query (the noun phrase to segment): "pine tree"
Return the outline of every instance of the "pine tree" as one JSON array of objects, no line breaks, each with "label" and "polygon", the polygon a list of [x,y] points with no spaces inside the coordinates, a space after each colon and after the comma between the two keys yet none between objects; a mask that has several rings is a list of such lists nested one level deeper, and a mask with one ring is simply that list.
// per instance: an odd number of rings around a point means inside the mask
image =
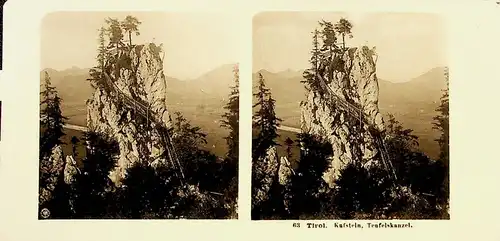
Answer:
[{"label": "pine tree", "polygon": [[45,76],[44,83],[42,87],[43,91],[40,93],[42,98],[41,102],[40,121],[41,134],[40,139],[40,157],[42,158],[48,156],[54,146],[64,143],[59,139],[66,134],[63,132],[65,121],[67,118],[62,115],[62,112],[60,107],[62,99],[58,95],[55,87],[52,86],[51,81],[49,74],[45,71]]},{"label": "pine tree", "polygon": [[321,33],[320,31],[322,37],[323,43],[322,50],[327,50],[331,52],[333,52],[333,50],[337,48],[336,43],[337,43],[337,39],[334,26],[331,22],[323,20],[319,22],[320,27],[322,28]]},{"label": "pine tree", "polygon": [[114,45],[116,49],[116,53],[118,56],[119,50],[119,45],[123,45],[122,40],[124,36],[122,30],[120,22],[117,19],[109,18],[106,21],[107,25],[108,23],[108,28],[106,29],[109,39],[109,43],[110,45]]},{"label": "pine tree", "polygon": [[107,49],[105,43],[105,33],[106,29],[103,27],[102,26],[99,30],[99,38],[98,42],[99,44],[97,57],[98,67],[102,70],[100,71],[104,71],[105,59],[106,61],[107,55]]},{"label": "pine tree", "polygon": [[98,52],[96,58],[97,62],[97,66],[94,67],[89,70],[90,79],[86,79],[91,82],[91,85],[94,89],[103,87],[102,80],[104,78],[103,74],[105,70],[106,61],[109,59],[110,54],[106,45],[105,35],[110,34],[108,29],[102,27],[97,31],[99,31],[98,44]]},{"label": "pine tree", "polygon": [[227,157],[232,160],[238,160],[238,155],[239,145],[238,147],[239,139],[239,78],[239,70],[237,65],[234,69],[234,78],[235,84],[231,88],[231,92],[229,96],[229,100],[224,108],[227,112],[222,115],[223,120],[221,126],[229,129],[230,131],[229,135],[225,138],[228,146],[228,150]]},{"label": "pine tree", "polygon": [[141,23],[137,18],[129,15],[125,19],[122,23],[122,27],[125,32],[128,33],[129,41],[129,46],[132,46],[132,36],[131,38],[132,32],[135,32],[136,36],[140,36],[140,32],[138,30],[138,25],[142,24]]},{"label": "pine tree", "polygon": [[311,65],[310,69],[305,70],[303,75],[304,79],[300,82],[307,84],[310,88],[314,90],[318,90],[319,88],[316,75],[317,75],[319,66],[321,60],[320,56],[321,52],[319,46],[319,40],[318,40],[320,32],[316,29],[312,32],[313,36],[313,44],[312,42],[313,47],[310,53],[311,53],[311,57],[309,61]]},{"label": "pine tree", "polygon": [[75,218],[103,218],[106,214],[108,208],[109,194],[106,190],[110,190],[113,184],[109,176],[110,171],[116,166],[116,156],[119,152],[118,142],[102,134],[90,131],[84,134],[85,141],[87,144],[87,151],[86,156],[83,160],[83,167],[80,173],[75,176],[75,181],[73,187],[72,199],[74,200]]},{"label": "pine tree", "polygon": [[446,89],[443,90],[442,96],[440,100],[440,105],[435,110],[440,114],[433,118],[434,120],[433,124],[435,129],[441,131],[440,137],[436,140],[440,147],[440,159],[445,161],[448,157],[449,153],[449,92],[448,94],[449,77],[448,68],[446,68],[445,71],[446,85]]},{"label": "pine tree", "polygon": [[342,36],[342,41],[343,39],[342,46],[343,44],[343,49],[346,49],[345,42],[345,37],[346,35],[351,38],[352,38],[351,32],[352,26],[352,25],[347,19],[343,18],[341,18],[334,26],[334,30]]},{"label": "pine tree", "polygon": [[435,140],[439,143],[440,151],[439,159],[442,163],[444,167],[446,174],[445,178],[444,189],[445,199],[449,198],[448,197],[449,187],[449,70],[446,66],[445,71],[445,75],[446,87],[443,92],[440,105],[435,109],[439,114],[433,118],[434,120],[433,125],[435,126],[432,128],[439,130],[441,133],[440,137]]},{"label": "pine tree", "polygon": [[278,136],[277,129],[281,120],[280,118],[276,117],[275,110],[275,100],[272,98],[270,90],[266,87],[264,78],[260,72],[258,81],[257,91],[254,95],[257,99],[255,105],[254,103],[253,108],[259,108],[255,113],[253,117],[254,123],[254,128],[257,132],[256,138],[254,140],[254,158],[260,157],[269,147],[279,145],[274,141]]}]

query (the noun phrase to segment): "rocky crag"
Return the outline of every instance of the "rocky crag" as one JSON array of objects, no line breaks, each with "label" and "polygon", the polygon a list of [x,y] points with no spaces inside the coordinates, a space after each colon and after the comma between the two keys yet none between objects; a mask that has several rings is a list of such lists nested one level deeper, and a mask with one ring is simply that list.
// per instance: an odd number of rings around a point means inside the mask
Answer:
[{"label": "rocky crag", "polygon": [[[91,130],[109,135],[117,141],[119,146],[119,155],[116,168],[110,173],[110,178],[117,184],[125,175],[125,170],[137,162],[147,160],[152,164],[167,163],[164,153],[169,149],[162,140],[162,134],[155,129],[155,125],[163,126],[167,128],[171,127],[171,121],[167,106],[167,82],[163,70],[163,62],[160,56],[160,48],[153,44],[138,45],[128,49],[122,49],[112,52],[105,65],[105,71],[116,89],[102,88],[96,88],[92,96],[87,102],[87,126]],[[140,105],[148,107],[145,115],[139,111]],[[124,101],[134,100],[132,104],[125,105]],[[126,97],[116,94],[117,90]]]},{"label": "rocky crag", "polygon": [[59,182],[63,181],[67,184],[73,183],[75,179],[75,175],[80,172],[72,155],[67,155],[65,162],[64,156],[63,149],[61,145],[55,145],[51,150],[50,156],[44,157],[48,159],[40,162],[42,166],[40,166],[40,177],[41,183],[39,193],[39,202],[42,207],[53,198],[56,187]]},{"label": "rocky crag", "polygon": [[259,188],[256,189],[256,193],[254,194],[255,204],[257,205],[269,199],[269,192],[273,184],[277,182],[281,185],[285,186],[289,181],[291,175],[293,171],[290,167],[290,164],[287,157],[278,157],[277,147],[273,146],[268,148],[265,154],[260,158],[256,162],[256,166],[253,175],[256,175],[256,180],[259,180]]},{"label": "rocky crag", "polygon": [[335,55],[330,63],[321,68],[320,76],[322,77],[330,92],[351,105],[359,107],[361,114],[361,118],[353,118],[352,111],[342,107],[339,103],[334,101],[327,95],[316,89],[310,89],[306,91],[306,100],[301,103],[301,128],[303,132],[322,137],[332,145],[333,155],[330,161],[328,170],[324,173],[323,177],[330,187],[334,187],[334,182],[339,176],[340,171],[349,163],[358,162],[365,166],[380,163],[379,149],[369,128],[384,131],[384,122],[378,107],[379,88],[376,73],[376,64],[373,57],[374,53],[368,47],[364,46],[359,48],[350,48],[341,54]]}]

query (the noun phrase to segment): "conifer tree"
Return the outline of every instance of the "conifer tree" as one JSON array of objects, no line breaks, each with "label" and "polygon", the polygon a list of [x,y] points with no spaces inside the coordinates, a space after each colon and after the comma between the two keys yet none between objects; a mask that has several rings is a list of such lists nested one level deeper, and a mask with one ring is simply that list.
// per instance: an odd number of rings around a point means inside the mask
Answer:
[{"label": "conifer tree", "polygon": [[231,92],[229,95],[229,100],[224,108],[227,112],[222,115],[223,120],[221,126],[228,128],[230,132],[228,136],[225,138],[228,146],[228,150],[227,157],[232,160],[237,160],[239,147],[238,148],[239,139],[238,141],[239,135],[239,70],[237,65],[233,70],[234,76],[235,85],[231,87]]},{"label": "conifer tree", "polygon": [[316,76],[318,72],[319,65],[321,60],[320,55],[321,53],[319,45],[319,38],[320,32],[316,29],[312,32],[313,36],[313,41],[312,43],[313,47],[310,53],[311,53],[311,57],[309,61],[311,65],[311,67],[305,70],[303,74],[304,80],[300,81],[303,83],[308,84],[308,87],[315,90],[319,89],[319,87],[317,83],[317,78]]},{"label": "conifer tree", "polygon": [[434,120],[433,125],[435,126],[432,128],[439,130],[441,133],[440,137],[435,140],[439,143],[440,151],[439,160],[441,161],[445,171],[444,189],[443,191],[446,200],[448,198],[449,186],[449,70],[447,66],[445,69],[445,75],[446,87],[443,91],[440,104],[436,109],[439,114],[433,118]]},{"label": "conifer tree", "polygon": [[253,117],[254,121],[254,128],[257,132],[257,136],[254,140],[254,157],[257,158],[261,156],[269,147],[279,145],[274,141],[280,135],[276,132],[281,119],[276,116],[275,109],[275,100],[272,98],[270,90],[266,87],[264,78],[260,72],[258,81],[257,92],[253,95],[257,98],[256,102],[253,106],[253,108],[258,108]]},{"label": "conifer tree", "polygon": [[445,161],[448,157],[449,153],[449,95],[448,91],[449,79],[448,67],[445,70],[445,75],[446,87],[443,91],[440,101],[440,105],[435,110],[440,114],[433,118],[434,120],[433,124],[435,129],[441,131],[440,137],[436,140],[440,147],[440,159]]},{"label": "conifer tree", "polygon": [[40,151],[41,158],[50,155],[51,150],[54,146],[64,143],[59,139],[65,135],[63,129],[65,122],[67,118],[62,115],[62,112],[60,107],[62,99],[58,95],[55,87],[52,86],[51,81],[49,74],[45,71],[45,77],[44,82],[42,87],[41,96],[40,127],[41,128]]},{"label": "conifer tree", "polygon": [[132,36],[131,38],[132,32],[135,32],[136,36],[140,36],[140,32],[138,30],[138,25],[142,24],[141,23],[137,18],[132,16],[128,15],[122,23],[122,27],[125,32],[128,33],[129,41],[129,46],[132,46]]},{"label": "conifer tree", "polygon": [[334,26],[331,22],[323,20],[319,22],[320,27],[322,28],[321,32],[323,43],[322,50],[329,50],[327,51],[332,52],[338,47],[336,46],[337,40],[337,39]]},{"label": "conifer tree", "polygon": [[109,18],[106,21],[107,25],[108,23],[108,28],[106,29],[109,39],[109,44],[115,46],[117,55],[119,52],[119,45],[123,45],[122,40],[124,36],[122,30],[120,22],[117,19]]},{"label": "conifer tree", "polygon": [[105,34],[106,36],[108,30],[103,27],[102,27],[98,30],[99,32],[98,43],[98,52],[96,58],[97,62],[97,66],[90,69],[89,72],[90,78],[86,80],[91,81],[91,85],[93,88],[97,88],[102,86],[101,79],[103,78],[103,74],[105,70],[106,61],[109,57],[109,53],[107,48],[106,45]]},{"label": "conifer tree", "polygon": [[85,141],[87,144],[87,151],[86,156],[83,160],[83,167],[80,173],[75,176],[75,181],[73,187],[72,199],[74,200],[75,218],[102,218],[107,214],[109,193],[107,192],[113,185],[109,175],[110,171],[116,166],[116,156],[119,152],[118,142],[100,133],[89,131],[84,134]]},{"label": "conifer tree", "polygon": [[107,49],[105,45],[105,31],[106,31],[104,27],[101,27],[99,30],[99,38],[98,43],[99,41],[98,53],[97,58],[98,66],[101,70],[102,72],[104,69],[105,61],[107,57]]},{"label": "conifer tree", "polygon": [[346,48],[345,43],[345,37],[346,35],[351,38],[352,38],[351,29],[352,29],[352,25],[347,19],[343,18],[341,18],[334,26],[334,30],[342,36],[342,45],[344,50]]}]

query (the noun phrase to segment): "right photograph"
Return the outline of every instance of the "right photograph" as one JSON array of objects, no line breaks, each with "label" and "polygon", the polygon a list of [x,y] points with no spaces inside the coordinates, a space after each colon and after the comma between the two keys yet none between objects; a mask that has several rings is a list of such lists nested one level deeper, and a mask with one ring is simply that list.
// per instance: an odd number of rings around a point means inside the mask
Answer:
[{"label": "right photograph", "polygon": [[446,24],[439,14],[417,13],[280,12],[262,12],[253,18],[253,83],[252,168],[252,220],[307,219],[449,219],[449,134],[448,65],[446,39]]}]

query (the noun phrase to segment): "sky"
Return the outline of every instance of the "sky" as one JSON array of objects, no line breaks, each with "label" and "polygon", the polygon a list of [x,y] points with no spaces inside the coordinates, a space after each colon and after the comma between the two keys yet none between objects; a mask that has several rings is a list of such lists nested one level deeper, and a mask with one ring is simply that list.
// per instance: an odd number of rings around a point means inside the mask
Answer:
[{"label": "sky", "polygon": [[234,19],[236,15],[231,13],[177,13],[155,12],[55,12],[44,17],[41,28],[41,67],[62,70],[74,67],[85,68],[93,67],[96,63],[95,58],[97,54],[98,29],[105,24],[104,20],[109,17],[124,19],[126,15],[131,15],[136,17],[143,23],[139,26],[140,36],[133,35],[132,42],[137,43],[153,42],[157,44],[163,43],[163,49],[165,50],[164,71],[167,76],[183,79],[191,79],[196,78],[222,65],[236,63],[239,59],[239,35],[235,33],[238,28],[237,23]]},{"label": "sky", "polygon": [[264,12],[253,17],[253,72],[264,69],[274,72],[289,70],[301,70],[309,67],[308,61],[310,57],[312,38],[311,32],[318,26],[318,22],[322,19],[333,22],[337,21],[342,17],[346,17],[353,25],[352,32],[353,38],[346,40],[347,45],[354,46],[368,45],[370,47],[376,46],[376,50],[378,54],[377,67],[377,77],[394,82],[402,82],[407,81],[424,73],[433,68],[447,65],[446,54],[446,34],[443,21],[439,16],[431,14],[403,13],[378,13],[364,14],[360,13],[296,12]]}]

